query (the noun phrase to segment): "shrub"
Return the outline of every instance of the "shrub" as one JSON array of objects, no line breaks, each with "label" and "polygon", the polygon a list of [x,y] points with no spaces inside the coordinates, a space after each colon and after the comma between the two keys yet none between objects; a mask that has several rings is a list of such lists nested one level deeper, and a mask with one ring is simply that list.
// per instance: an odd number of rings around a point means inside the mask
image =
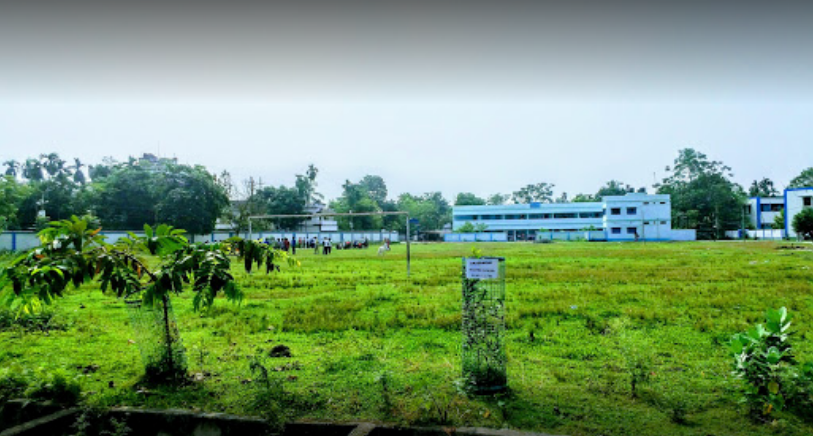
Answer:
[{"label": "shrub", "polygon": [[50,369],[40,368],[34,372],[16,366],[0,369],[0,401],[18,397],[22,397],[34,400],[44,401],[48,400],[63,404],[76,404],[80,398],[81,388],[78,378],[69,374],[63,369]]},{"label": "shrub", "polygon": [[6,400],[22,396],[28,384],[28,381],[26,377],[27,374],[19,368],[2,368],[0,371],[0,403]]},{"label": "shrub", "polygon": [[811,396],[813,392],[813,366],[809,364],[798,367],[794,357],[792,346],[788,340],[791,322],[786,308],[782,307],[778,310],[770,309],[766,312],[766,325],[759,324],[746,332],[735,335],[730,344],[730,348],[735,357],[734,376],[743,382],[743,400],[749,407],[751,417],[758,421],[765,421],[775,411],[786,409],[803,415],[810,414]]},{"label": "shrub", "polygon": [[805,239],[813,239],[813,208],[804,208],[800,213],[796,214],[793,218],[792,224],[793,230]]},{"label": "shrub", "polygon": [[80,398],[81,388],[77,377],[71,377],[66,371],[61,369],[51,370],[40,369],[36,371],[32,380],[25,392],[25,397],[35,400],[49,400],[63,404],[76,404]]}]

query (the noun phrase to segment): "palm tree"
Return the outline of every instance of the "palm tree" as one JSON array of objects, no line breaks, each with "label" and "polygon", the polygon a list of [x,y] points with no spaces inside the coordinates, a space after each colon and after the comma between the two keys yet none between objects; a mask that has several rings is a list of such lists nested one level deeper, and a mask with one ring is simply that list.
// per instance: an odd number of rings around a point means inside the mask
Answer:
[{"label": "palm tree", "polygon": [[44,154],[40,155],[42,161],[42,165],[50,177],[54,177],[61,174],[65,173],[65,161],[59,157],[58,153],[52,153],[48,154]]},{"label": "palm tree", "polygon": [[24,165],[22,174],[24,178],[33,181],[41,181],[44,179],[44,175],[42,165],[38,160],[34,159],[27,159]]},{"label": "palm tree", "polygon": [[85,166],[79,158],[74,158],[74,165],[67,168],[73,171],[73,179],[75,183],[82,185],[86,184],[86,178],[81,168]]},{"label": "palm tree", "polygon": [[7,168],[5,174],[5,175],[10,176],[16,178],[21,167],[20,163],[15,160],[9,160],[3,163]]}]

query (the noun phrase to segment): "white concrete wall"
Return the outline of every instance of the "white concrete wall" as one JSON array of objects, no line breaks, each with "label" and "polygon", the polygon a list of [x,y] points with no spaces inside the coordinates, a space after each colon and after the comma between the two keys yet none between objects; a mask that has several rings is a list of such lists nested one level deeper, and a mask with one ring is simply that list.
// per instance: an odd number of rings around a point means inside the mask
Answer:
[{"label": "white concrete wall", "polygon": [[507,242],[507,234],[502,232],[491,232],[485,233],[452,233],[444,235],[444,242]]},{"label": "white concrete wall", "polygon": [[[388,237],[391,242],[398,242],[400,238],[397,232],[386,233],[374,232],[333,232],[329,233],[296,233],[296,238],[304,238],[319,237],[320,241],[326,236],[334,242],[343,241],[362,240],[366,237],[371,242],[381,242]],[[0,235],[0,250],[12,250],[14,246],[16,251],[23,251],[40,246],[40,241],[34,232],[5,232]],[[216,232],[208,235],[194,235],[194,242],[218,242],[228,239],[234,233],[224,232]],[[256,232],[252,235],[257,239],[294,237],[292,232]],[[119,239],[129,236],[126,231],[104,231],[99,234],[104,236],[107,243],[114,243]],[[140,236],[144,235],[143,231],[132,232]],[[191,235],[185,235],[188,239],[192,240]]]},{"label": "white concrete wall", "polygon": [[692,229],[672,229],[671,232],[670,240],[675,241],[695,241],[697,238],[696,234],[696,230]]},{"label": "white concrete wall", "polygon": [[[746,230],[749,239],[755,239],[778,240],[783,239],[785,234],[784,230],[780,229],[759,229],[757,230]],[[726,231],[725,234],[728,237],[734,239],[740,239],[742,236],[739,230],[734,230],[730,231]]]}]

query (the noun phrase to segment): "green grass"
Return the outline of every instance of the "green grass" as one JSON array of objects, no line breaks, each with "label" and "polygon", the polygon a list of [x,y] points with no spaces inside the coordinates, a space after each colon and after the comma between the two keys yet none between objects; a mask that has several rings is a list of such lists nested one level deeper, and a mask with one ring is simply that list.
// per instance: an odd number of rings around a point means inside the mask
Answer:
[{"label": "green grass", "polygon": [[[664,434],[812,434],[813,425],[781,413],[774,424],[757,425],[748,420],[737,396],[738,383],[730,378],[731,361],[725,345],[731,335],[761,321],[766,308],[787,306],[794,318],[794,343],[800,360],[813,360],[813,251],[781,250],[769,242],[653,244],[571,243],[537,244],[478,244],[485,254],[507,257],[509,395],[498,398],[467,398],[454,388],[460,374],[460,259],[471,251],[472,244],[413,245],[412,279],[405,279],[405,245],[397,245],[382,259],[373,250],[336,251],[328,258],[301,250],[302,268],[272,274],[240,272],[236,261],[233,270],[246,295],[241,308],[220,299],[208,314],[193,314],[190,291],[173,300],[191,372],[211,373],[204,380],[180,388],[152,387],[139,391],[143,367],[123,303],[92,286],[72,291],[50,309],[56,314],[49,321],[59,328],[45,332],[13,326],[0,329],[0,368],[64,368],[81,377],[86,402],[93,404],[188,408],[258,416],[249,362],[258,356],[289,394],[285,405],[292,418],[304,420],[383,421],[396,423],[501,426],[559,434],[649,435]],[[635,366],[646,368],[649,380],[639,386],[635,398],[630,393],[630,376]],[[293,358],[266,358],[269,349],[280,343],[291,347]],[[100,365],[97,372],[82,375],[83,366]],[[685,412],[686,423],[674,423],[672,415]]]}]

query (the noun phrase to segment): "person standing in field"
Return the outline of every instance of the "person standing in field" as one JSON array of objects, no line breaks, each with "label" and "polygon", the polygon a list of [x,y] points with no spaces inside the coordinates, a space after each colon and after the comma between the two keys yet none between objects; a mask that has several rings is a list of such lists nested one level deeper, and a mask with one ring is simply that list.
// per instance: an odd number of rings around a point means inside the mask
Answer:
[{"label": "person standing in field", "polygon": [[296,238],[292,238],[291,241],[291,245],[292,255],[295,255],[296,253],[296,248],[297,242]]}]

